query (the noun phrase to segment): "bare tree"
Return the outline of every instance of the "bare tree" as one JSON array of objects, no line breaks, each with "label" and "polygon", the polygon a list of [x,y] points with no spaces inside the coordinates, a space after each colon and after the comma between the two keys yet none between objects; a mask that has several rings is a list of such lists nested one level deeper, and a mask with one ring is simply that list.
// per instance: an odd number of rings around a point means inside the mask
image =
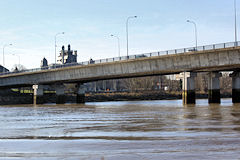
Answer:
[{"label": "bare tree", "polygon": [[224,93],[231,93],[232,89],[232,78],[229,76],[230,72],[224,72],[223,71],[222,76],[220,79],[220,84],[221,92]]},{"label": "bare tree", "polygon": [[198,73],[196,79],[196,91],[199,91],[201,93],[207,93],[208,89],[208,77],[207,73]]},{"label": "bare tree", "polygon": [[126,90],[133,91],[150,90],[157,90],[161,89],[167,84],[167,80],[166,76],[149,76],[149,77],[131,78],[127,79],[123,79],[122,82],[123,85],[121,86]]},{"label": "bare tree", "polygon": [[15,64],[11,70],[12,71],[19,71],[26,70],[26,67],[23,65],[19,64]]}]

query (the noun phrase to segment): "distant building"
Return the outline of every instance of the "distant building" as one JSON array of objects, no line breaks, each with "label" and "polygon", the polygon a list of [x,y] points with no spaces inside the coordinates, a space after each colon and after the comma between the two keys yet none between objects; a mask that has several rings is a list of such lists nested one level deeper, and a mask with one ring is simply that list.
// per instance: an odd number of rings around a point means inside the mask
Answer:
[{"label": "distant building", "polygon": [[48,62],[46,58],[44,57],[42,61],[41,62],[41,68],[49,67],[48,66]]},{"label": "distant building", "polygon": [[73,50],[72,51],[69,44],[68,46],[68,50],[65,50],[64,46],[62,46],[62,49],[59,56],[58,55],[58,60],[56,60],[62,64],[73,63],[77,63],[77,50],[76,52],[75,50],[73,54]]},{"label": "distant building", "polygon": [[1,65],[0,66],[0,73],[7,72],[9,72],[9,70]]}]

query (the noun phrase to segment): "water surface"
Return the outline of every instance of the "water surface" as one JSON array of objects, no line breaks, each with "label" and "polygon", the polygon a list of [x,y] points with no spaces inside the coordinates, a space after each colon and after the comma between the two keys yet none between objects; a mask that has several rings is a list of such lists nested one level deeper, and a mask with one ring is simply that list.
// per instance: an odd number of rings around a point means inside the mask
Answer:
[{"label": "water surface", "polygon": [[240,160],[240,104],[233,105],[230,99],[223,99],[221,105],[208,105],[207,100],[198,100],[196,105],[183,106],[181,100],[165,101],[151,101],[119,102],[87,103],[84,105],[75,105],[71,104],[63,105],[44,105],[34,106],[30,105],[12,106],[0,106],[0,159],[25,159],[34,160],[42,159],[51,160],[60,159],[73,160],[77,159],[88,160],[125,160],[129,159],[138,160],[157,160],[161,159],[165,160],[181,160],[204,159],[219,160],[224,159],[235,160]]}]

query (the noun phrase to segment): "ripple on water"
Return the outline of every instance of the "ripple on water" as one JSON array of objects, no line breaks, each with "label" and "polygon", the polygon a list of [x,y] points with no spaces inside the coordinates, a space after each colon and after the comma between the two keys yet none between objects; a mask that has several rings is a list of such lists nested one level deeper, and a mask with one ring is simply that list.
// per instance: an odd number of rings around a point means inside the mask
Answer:
[{"label": "ripple on water", "polygon": [[33,159],[101,159],[191,159],[233,159],[239,156],[240,132],[240,105],[233,105],[230,99],[223,99],[221,105],[208,105],[207,100],[198,100],[196,105],[183,106],[181,101],[177,100],[169,101],[151,101],[117,102],[87,103],[84,105],[63,105],[59,106],[49,105],[45,105],[34,107],[30,105],[26,106],[0,106],[0,159],[14,158]]}]

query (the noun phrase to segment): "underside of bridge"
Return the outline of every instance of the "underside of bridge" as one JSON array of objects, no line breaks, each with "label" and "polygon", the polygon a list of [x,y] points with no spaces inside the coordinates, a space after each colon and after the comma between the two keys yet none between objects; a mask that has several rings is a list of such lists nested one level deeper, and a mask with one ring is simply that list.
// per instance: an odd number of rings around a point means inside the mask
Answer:
[{"label": "underside of bridge", "polygon": [[[66,103],[68,91],[66,91],[65,84],[61,83],[57,83],[53,85],[51,84],[46,85],[40,84],[31,86],[34,92],[29,94],[23,93],[19,93],[13,92],[9,87],[1,88],[0,97],[0,104],[40,104],[51,103],[62,104]],[[181,72],[177,77],[177,79],[182,81],[182,94],[183,104],[196,104],[196,94],[195,87],[197,72]],[[215,72],[207,72],[208,78],[208,97],[209,103],[221,103],[220,86],[220,82],[221,72],[213,71]],[[235,69],[230,76],[232,79],[232,103],[240,103],[240,71]],[[80,104],[85,102],[85,88],[83,83],[74,83],[75,89],[73,93],[75,98],[72,102]]]},{"label": "underside of bridge", "polygon": [[[65,85],[60,83],[61,84],[47,85],[33,85],[34,94],[33,95],[33,103],[35,104],[39,104],[50,103],[49,100],[49,94],[46,94],[46,91],[49,91],[49,88],[53,89],[55,94],[53,95],[55,95],[51,100],[51,102],[55,102],[57,104],[64,104],[66,101],[67,96],[65,95],[67,94],[66,92]],[[78,84],[74,84],[76,88],[75,92],[74,90],[75,98],[75,103],[81,104],[79,103],[85,103],[85,89],[83,84],[81,83],[76,83]]]}]

